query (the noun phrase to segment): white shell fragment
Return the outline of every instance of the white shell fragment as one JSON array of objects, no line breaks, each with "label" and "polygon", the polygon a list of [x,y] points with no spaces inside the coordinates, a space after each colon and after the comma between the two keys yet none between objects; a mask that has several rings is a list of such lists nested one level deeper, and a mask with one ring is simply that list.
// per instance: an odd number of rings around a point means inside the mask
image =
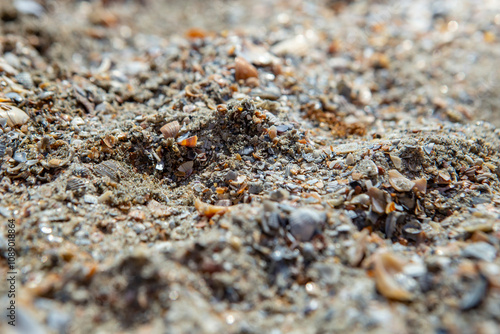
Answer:
[{"label": "white shell fragment", "polygon": [[7,105],[3,104],[0,104],[0,119],[3,119],[2,118],[7,120],[7,125],[11,127],[22,125],[27,123],[29,119],[29,116],[22,110],[14,106]]},{"label": "white shell fragment", "polygon": [[389,170],[388,173],[389,177],[389,181],[391,185],[396,191],[403,192],[407,192],[412,190],[412,189],[415,185],[415,183],[404,176],[396,170]]}]

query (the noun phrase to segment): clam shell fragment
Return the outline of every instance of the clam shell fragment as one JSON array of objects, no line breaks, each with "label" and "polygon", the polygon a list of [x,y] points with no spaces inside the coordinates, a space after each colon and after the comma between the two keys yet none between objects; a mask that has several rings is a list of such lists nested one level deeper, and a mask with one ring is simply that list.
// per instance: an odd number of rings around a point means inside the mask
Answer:
[{"label": "clam shell fragment", "polygon": [[0,119],[6,119],[7,125],[11,127],[26,124],[29,119],[29,116],[22,110],[16,107],[4,104],[0,104]]},{"label": "clam shell fragment", "polygon": [[412,189],[415,185],[415,183],[404,176],[396,170],[393,169],[388,171],[389,178],[389,182],[394,189],[399,192],[407,192],[412,190]]}]

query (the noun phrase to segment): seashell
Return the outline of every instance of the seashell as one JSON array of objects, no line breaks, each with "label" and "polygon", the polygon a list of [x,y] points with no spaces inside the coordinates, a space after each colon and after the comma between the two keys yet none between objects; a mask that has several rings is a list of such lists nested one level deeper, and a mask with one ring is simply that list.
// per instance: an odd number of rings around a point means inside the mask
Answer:
[{"label": "seashell", "polygon": [[223,104],[218,104],[216,108],[219,113],[224,114],[226,113],[228,109],[227,110],[227,105]]},{"label": "seashell", "polygon": [[225,213],[231,209],[231,207],[223,206],[218,206],[205,203],[201,202],[198,198],[195,201],[195,207],[201,215],[210,218],[217,214],[221,215]]},{"label": "seashell", "polygon": [[164,218],[170,216],[172,213],[170,208],[165,205],[160,203],[155,200],[152,200],[148,203],[147,207],[155,218]]},{"label": "seashell", "polygon": [[439,184],[447,184],[451,183],[451,179],[450,174],[446,171],[440,171],[438,174],[437,178],[436,176],[436,183]]},{"label": "seashell", "polygon": [[425,194],[426,193],[427,185],[427,181],[425,178],[422,178],[414,180],[415,185],[414,189],[418,190],[420,192]]},{"label": "seashell", "polygon": [[397,283],[393,276],[394,274],[402,271],[404,264],[404,262],[393,254],[384,250],[383,252],[379,252],[374,255],[374,276],[377,289],[381,294],[387,298],[400,301],[411,301],[413,298],[413,294],[402,287]]},{"label": "seashell", "polygon": [[397,191],[402,192],[406,192],[411,191],[414,186],[416,184],[404,176],[396,170],[392,169],[394,170],[389,170],[388,174],[389,176],[389,182],[393,188]]},{"label": "seashell", "polygon": [[168,139],[169,138],[175,138],[178,133],[180,129],[180,125],[179,122],[175,121],[168,123],[161,127],[160,130],[164,137]]},{"label": "seashell", "polygon": [[258,77],[258,72],[256,68],[242,57],[236,57],[235,62],[235,79],[238,80],[245,80],[251,77],[259,78]]},{"label": "seashell", "polygon": [[336,155],[337,154],[345,154],[354,152],[359,150],[363,148],[364,147],[362,147],[356,143],[348,143],[346,144],[342,144],[335,147],[333,149]]},{"label": "seashell", "polygon": [[11,127],[17,126],[18,125],[22,125],[27,123],[29,119],[29,116],[22,110],[16,107],[4,104],[0,104],[0,119],[4,118],[5,119],[7,120],[7,125]]},{"label": "seashell", "polygon": [[182,146],[191,147],[196,147],[198,137],[196,135],[184,139],[178,142],[177,143]]},{"label": "seashell", "polygon": [[368,204],[370,200],[370,196],[366,194],[360,194],[351,199],[350,204],[359,205],[366,205]]},{"label": "seashell", "polygon": [[326,221],[326,214],[323,212],[319,212],[315,210],[307,208],[302,208],[294,211],[290,214],[289,219],[290,232],[294,236],[296,240],[301,241],[307,241],[311,240],[317,229],[320,225]]},{"label": "seashell", "polygon": [[114,181],[119,182],[124,172],[123,168],[116,161],[112,160],[106,160],[108,161],[104,161],[97,165],[93,167],[93,171],[99,175],[104,177],[108,177]]},{"label": "seashell", "polygon": [[270,127],[268,131],[268,134],[271,139],[272,140],[277,137],[277,130],[276,125],[275,127],[274,125]]},{"label": "seashell", "polygon": [[69,160],[68,159],[64,159],[54,158],[42,164],[46,167],[53,168],[62,167],[68,164],[69,162]]},{"label": "seashell", "polygon": [[378,169],[375,163],[371,160],[367,160],[365,159],[358,163],[354,169],[356,171],[366,177],[372,177],[378,175]]},{"label": "seashell", "polygon": [[402,163],[402,159],[397,156],[391,154],[390,157],[390,158],[394,165],[397,170],[401,169]]},{"label": "seashell", "polygon": [[371,199],[372,205],[372,211],[381,214],[385,213],[385,211],[387,204],[386,196],[386,192],[375,187],[370,187],[367,192]]},{"label": "seashell", "polygon": [[185,88],[185,92],[186,96],[191,97],[198,97],[202,96],[202,92],[200,91],[199,86],[187,85]]},{"label": "seashell", "polygon": [[17,104],[23,103],[24,99],[22,96],[15,92],[10,92],[4,95],[13,102]]},{"label": "seashell", "polygon": [[194,162],[192,161],[188,161],[183,163],[178,167],[178,172],[179,170],[182,174],[183,172],[185,176],[190,176],[193,170],[193,166]]},{"label": "seashell", "polygon": [[396,210],[395,203],[391,201],[387,204],[385,209],[385,213],[388,214]]},{"label": "seashell", "polygon": [[402,230],[403,232],[403,236],[408,239],[415,240],[417,239],[419,235],[422,231],[422,227],[418,221],[411,221],[403,226]]},{"label": "seashell", "polygon": [[86,184],[85,180],[79,178],[73,177],[67,180],[66,186],[66,190],[69,191],[73,191],[77,193],[82,194],[86,189]]},{"label": "seashell", "polygon": [[108,148],[113,148],[117,141],[116,137],[115,137],[111,135],[106,135],[103,140],[103,141]]}]

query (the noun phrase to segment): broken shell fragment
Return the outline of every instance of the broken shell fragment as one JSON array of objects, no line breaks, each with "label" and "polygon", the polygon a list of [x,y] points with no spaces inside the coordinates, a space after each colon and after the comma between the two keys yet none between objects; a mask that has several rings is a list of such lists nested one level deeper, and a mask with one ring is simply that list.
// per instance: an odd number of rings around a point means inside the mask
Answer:
[{"label": "broken shell fragment", "polygon": [[175,138],[178,133],[180,129],[180,125],[179,122],[175,121],[168,123],[161,127],[160,130],[163,135],[166,139],[171,138]]},{"label": "broken shell fragment", "polygon": [[4,104],[0,104],[0,119],[6,119],[6,121],[8,126],[12,127],[25,124],[29,120],[29,116],[22,110],[16,107]]},{"label": "broken shell fragment", "polygon": [[111,135],[108,135],[103,138],[103,140],[104,144],[109,148],[113,148],[117,141],[116,137],[115,137]]},{"label": "broken shell fragment", "polygon": [[391,154],[390,157],[390,158],[394,165],[396,169],[401,169],[402,163],[402,159],[397,156]]},{"label": "broken shell fragment", "polygon": [[436,183],[439,184],[447,184],[451,183],[451,179],[450,174],[446,171],[440,171],[436,179]]},{"label": "broken shell fragment", "polygon": [[191,174],[193,170],[193,161],[189,161],[185,162],[178,167],[178,170],[183,173],[187,176],[191,175]]},{"label": "broken shell fragment", "polygon": [[274,125],[270,127],[268,131],[268,134],[271,140],[272,140],[277,137],[277,130],[276,125],[275,127]]},{"label": "broken shell fragment", "polygon": [[382,214],[384,213],[387,205],[387,202],[385,194],[386,194],[384,191],[379,189],[375,187],[370,187],[368,190],[368,196],[370,196],[372,205],[372,210],[377,213]]},{"label": "broken shell fragment", "polygon": [[116,182],[119,182],[122,176],[123,169],[119,166],[117,161],[112,160],[106,160],[108,161],[104,161],[97,165],[93,167],[94,172],[99,175],[104,177],[108,177],[112,180]]},{"label": "broken shell fragment", "polygon": [[182,146],[191,147],[196,147],[198,137],[195,135],[196,136],[189,137],[182,140],[178,142],[177,143]]},{"label": "broken shell fragment", "polygon": [[242,79],[245,80],[251,77],[259,78],[258,77],[258,72],[256,68],[242,57],[237,57],[235,60],[235,79],[238,80]]},{"label": "broken shell fragment", "polygon": [[415,189],[420,192],[425,194],[426,193],[427,185],[427,181],[425,178],[422,178],[414,180],[415,185],[414,189]]},{"label": "broken shell fragment", "polygon": [[398,284],[393,276],[394,274],[402,271],[404,265],[403,261],[390,252],[380,252],[374,255],[374,276],[377,289],[381,294],[387,298],[400,301],[411,301],[413,298],[413,294],[402,287]]},{"label": "broken shell fragment", "polygon": [[210,218],[217,214],[221,215],[225,213],[230,210],[231,207],[225,206],[217,206],[201,202],[198,198],[195,201],[195,207],[201,215]]},{"label": "broken shell fragment", "polygon": [[388,174],[389,176],[389,181],[392,187],[397,191],[402,192],[406,192],[410,191],[414,187],[415,183],[404,176],[396,170],[392,169],[394,170],[389,170]]},{"label": "broken shell fragment", "polygon": [[364,177],[372,177],[377,175],[378,173],[378,169],[375,163],[371,160],[362,160],[361,162],[357,164],[354,170],[358,172]]}]

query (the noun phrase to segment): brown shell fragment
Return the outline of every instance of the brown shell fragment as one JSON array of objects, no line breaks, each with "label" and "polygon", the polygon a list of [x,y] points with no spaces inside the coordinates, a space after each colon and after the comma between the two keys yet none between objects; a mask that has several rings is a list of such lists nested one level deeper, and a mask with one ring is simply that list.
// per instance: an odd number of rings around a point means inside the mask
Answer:
[{"label": "brown shell fragment", "polygon": [[277,137],[277,130],[276,125],[275,127],[274,125],[270,127],[268,131],[268,134],[271,140],[272,140]]},{"label": "brown shell fragment", "polygon": [[440,171],[438,174],[437,178],[436,176],[436,183],[439,184],[447,184],[451,183],[451,179],[450,174],[446,171]]},{"label": "brown shell fragment", "polygon": [[372,210],[377,213],[382,214],[384,213],[387,205],[386,194],[384,191],[379,189],[375,187],[370,187],[368,190],[368,194],[371,198]]},{"label": "brown shell fragment", "polygon": [[109,148],[113,148],[117,141],[116,137],[115,137],[111,135],[108,135],[103,138],[103,140],[104,144]]},{"label": "brown shell fragment", "polygon": [[182,146],[191,147],[196,147],[198,137],[195,135],[196,136],[189,137],[182,140],[178,142],[177,143]]},{"label": "brown shell fragment", "polygon": [[389,179],[389,181],[391,185],[396,191],[401,192],[406,192],[411,191],[415,184],[415,183],[404,176],[396,170],[393,169],[388,171]]},{"label": "brown shell fragment", "polygon": [[25,124],[29,120],[29,116],[22,110],[16,107],[4,104],[0,104],[0,118],[3,118],[7,120],[7,125],[11,127],[12,127]]},{"label": "brown shell fragment", "polygon": [[427,185],[427,181],[425,178],[422,178],[414,180],[415,185],[414,189],[415,189],[420,192],[425,194],[426,193]]},{"label": "brown shell fragment", "polygon": [[195,202],[195,207],[198,211],[200,215],[210,218],[217,214],[221,215],[225,213],[230,210],[231,207],[223,206],[217,206],[209,204],[202,202],[198,199],[196,199]]},{"label": "brown shell fragment", "polygon": [[166,139],[171,138],[175,138],[178,133],[180,130],[180,126],[179,122],[175,121],[171,122],[170,122],[161,127],[160,130],[163,135]]},{"label": "brown shell fragment", "polygon": [[413,298],[413,294],[402,287],[397,283],[393,276],[396,273],[402,271],[404,265],[403,261],[390,252],[380,252],[374,255],[374,276],[377,289],[381,294],[387,298],[400,301],[411,301]]},{"label": "brown shell fragment", "polygon": [[252,77],[258,78],[258,72],[256,68],[242,57],[236,57],[235,62],[235,79],[238,80],[245,80]]},{"label": "brown shell fragment", "polygon": [[186,162],[185,162],[178,167],[178,170],[186,176],[187,176],[191,175],[193,170],[193,166],[194,162],[192,161],[188,161]]}]

